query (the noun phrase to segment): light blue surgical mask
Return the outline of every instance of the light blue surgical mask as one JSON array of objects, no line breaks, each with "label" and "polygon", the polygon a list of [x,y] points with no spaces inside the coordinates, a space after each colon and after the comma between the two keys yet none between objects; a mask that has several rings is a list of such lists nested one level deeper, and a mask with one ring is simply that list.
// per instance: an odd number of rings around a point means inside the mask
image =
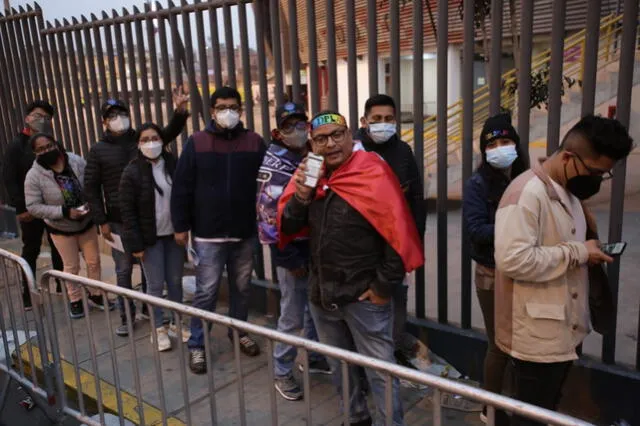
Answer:
[{"label": "light blue surgical mask", "polygon": [[375,143],[380,144],[387,142],[396,132],[397,128],[395,123],[370,123],[369,126],[368,131],[371,138]]},{"label": "light blue surgical mask", "polygon": [[486,151],[486,158],[488,163],[492,166],[498,169],[505,169],[511,166],[518,156],[515,145],[508,145],[494,148]]}]

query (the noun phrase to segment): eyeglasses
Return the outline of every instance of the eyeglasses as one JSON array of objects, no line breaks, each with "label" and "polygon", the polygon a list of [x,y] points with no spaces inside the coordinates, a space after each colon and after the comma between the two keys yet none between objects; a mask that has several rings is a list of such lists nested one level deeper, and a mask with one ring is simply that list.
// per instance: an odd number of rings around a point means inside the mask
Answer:
[{"label": "eyeglasses", "polygon": [[288,123],[284,125],[281,129],[281,133],[287,134],[291,133],[295,130],[299,130],[302,131],[307,130],[308,126],[308,123],[304,121],[299,121],[295,123]]},{"label": "eyeglasses", "polygon": [[128,117],[129,115],[126,111],[118,110],[114,110],[116,111],[112,111],[107,114],[107,119],[110,120],[116,119],[118,117]]},{"label": "eyeglasses", "polygon": [[45,121],[50,121],[52,120],[52,116],[48,115],[44,115],[36,112],[32,113],[31,112],[30,116],[37,120],[42,119],[47,120]]},{"label": "eyeglasses", "polygon": [[602,180],[608,180],[613,178],[613,172],[610,170],[603,170],[595,168],[588,166],[578,154],[574,153],[575,157],[579,159],[582,164],[589,173],[590,175],[594,176],[598,176],[602,177]]},{"label": "eyeglasses", "polygon": [[56,147],[55,143],[51,142],[48,143],[48,144],[34,149],[34,153],[37,154],[41,154],[52,150]]},{"label": "eyeglasses", "polygon": [[344,141],[347,131],[346,129],[340,129],[342,130],[337,130],[332,133],[328,135],[319,135],[312,138],[313,143],[320,147],[326,146],[330,137],[335,143],[339,143]]},{"label": "eyeglasses", "polygon": [[228,109],[237,112],[239,112],[241,108],[242,107],[236,104],[235,104],[233,105],[219,105],[214,107],[214,110],[217,112],[222,112]]}]

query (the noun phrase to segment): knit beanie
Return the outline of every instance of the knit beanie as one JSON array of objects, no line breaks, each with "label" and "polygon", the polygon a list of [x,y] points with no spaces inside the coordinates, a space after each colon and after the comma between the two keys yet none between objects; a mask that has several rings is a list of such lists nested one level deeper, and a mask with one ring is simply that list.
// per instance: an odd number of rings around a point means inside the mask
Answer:
[{"label": "knit beanie", "polygon": [[492,141],[499,138],[505,138],[513,140],[517,146],[519,143],[519,137],[515,129],[511,123],[511,118],[509,114],[501,113],[488,118],[483,127],[480,137],[480,148],[482,153],[485,153],[487,145]]}]

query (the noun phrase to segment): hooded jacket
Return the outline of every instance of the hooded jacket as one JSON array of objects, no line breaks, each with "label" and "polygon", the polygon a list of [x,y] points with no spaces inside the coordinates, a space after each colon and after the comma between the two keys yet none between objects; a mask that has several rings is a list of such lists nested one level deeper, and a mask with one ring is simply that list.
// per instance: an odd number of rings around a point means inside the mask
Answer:
[{"label": "hooded jacket", "polygon": [[[122,221],[118,196],[121,177],[123,171],[129,162],[136,158],[138,150],[137,143],[135,139],[135,130],[130,129],[122,135],[116,136],[107,131],[102,139],[92,147],[87,157],[87,164],[84,183],[85,194],[96,224],[101,225],[108,222],[121,223]],[[190,114],[176,111],[167,126],[163,130],[162,135],[166,145],[175,139],[182,131]]]}]

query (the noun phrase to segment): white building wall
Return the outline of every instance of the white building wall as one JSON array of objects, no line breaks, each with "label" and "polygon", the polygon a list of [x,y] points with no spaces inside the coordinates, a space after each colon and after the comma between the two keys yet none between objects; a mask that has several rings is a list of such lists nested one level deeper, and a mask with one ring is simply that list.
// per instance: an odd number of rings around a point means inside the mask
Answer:
[{"label": "white building wall", "polygon": [[462,64],[461,58],[462,50],[462,45],[449,45],[448,50],[448,81],[447,85],[448,91],[448,106],[458,101],[461,97],[461,86]]},{"label": "white building wall", "polygon": [[[337,65],[338,95],[338,106],[339,112],[343,114],[349,122],[350,111],[349,104],[349,99],[350,91],[348,75],[348,62],[343,60],[338,60]],[[368,61],[366,56],[361,60],[357,60],[356,64],[357,76],[356,82],[357,102],[357,112],[358,120],[363,115],[365,102],[369,96],[369,82]],[[359,122],[353,123],[347,122],[351,128],[359,127]]]}]

